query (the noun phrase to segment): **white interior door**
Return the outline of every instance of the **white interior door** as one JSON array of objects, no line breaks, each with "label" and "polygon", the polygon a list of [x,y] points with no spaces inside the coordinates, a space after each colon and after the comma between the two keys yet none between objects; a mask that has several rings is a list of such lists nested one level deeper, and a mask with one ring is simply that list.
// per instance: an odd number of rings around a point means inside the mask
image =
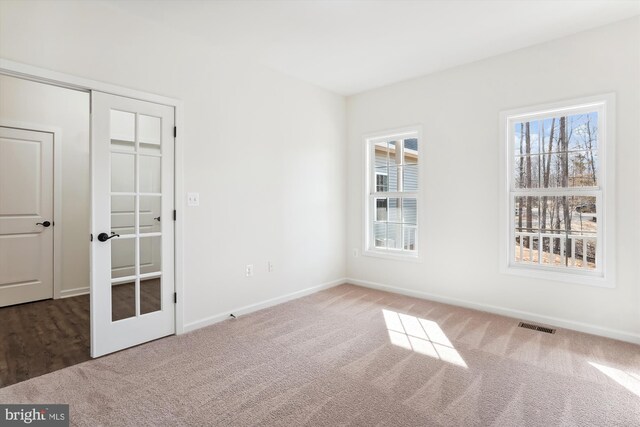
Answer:
[{"label": "white interior door", "polygon": [[166,106],[97,92],[92,92],[92,245],[91,322],[92,356],[96,357],[175,333],[174,275],[174,108]]},{"label": "white interior door", "polygon": [[0,127],[0,307],[49,298],[53,297],[53,138],[51,133],[4,127]]}]

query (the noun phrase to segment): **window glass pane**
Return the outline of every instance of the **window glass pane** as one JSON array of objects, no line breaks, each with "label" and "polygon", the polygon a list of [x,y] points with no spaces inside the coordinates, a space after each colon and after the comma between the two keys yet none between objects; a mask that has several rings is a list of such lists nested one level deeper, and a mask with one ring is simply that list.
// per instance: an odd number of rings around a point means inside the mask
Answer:
[{"label": "window glass pane", "polygon": [[141,114],[139,117],[139,149],[141,153],[146,153],[161,154],[161,119],[158,117],[153,117]]},{"label": "window glass pane", "polygon": [[541,174],[542,178],[541,180],[543,188],[574,187],[593,187],[597,186],[598,163],[598,156],[596,152],[580,151],[575,152],[551,153],[542,156]]},{"label": "window glass pane", "polygon": [[151,144],[159,146],[161,141],[161,119],[158,117],[154,117],[141,114],[139,116],[139,143]]},{"label": "window glass pane", "polygon": [[111,192],[135,192],[135,155],[133,154],[111,153]]},{"label": "window glass pane", "polygon": [[140,212],[139,216],[140,224],[140,233],[144,233],[161,232],[161,196],[140,196]]},{"label": "window glass pane", "polygon": [[376,248],[386,248],[386,229],[387,225],[386,223],[374,222],[373,226],[374,228],[374,244]]},{"label": "window glass pane", "polygon": [[378,142],[380,143],[375,143],[374,147],[375,159],[374,163],[376,167],[388,166],[388,146],[387,142]]},{"label": "window glass pane", "polygon": [[541,172],[540,157],[539,155],[531,155],[527,156],[516,156],[514,161],[515,187],[518,188],[538,188],[539,186]]},{"label": "window glass pane", "polygon": [[385,198],[376,198],[375,201],[375,221],[387,221],[388,219],[388,210],[387,199]]},{"label": "window glass pane", "polygon": [[418,188],[418,165],[408,165],[404,167],[404,186],[403,191],[416,191]]},{"label": "window glass pane", "polygon": [[135,248],[136,238],[131,238],[115,237],[109,240],[111,247],[111,278],[117,278],[135,275]]},{"label": "window glass pane", "polygon": [[147,193],[161,193],[161,157],[139,156],[140,170],[139,176],[140,184],[140,192]]},{"label": "window glass pane", "polygon": [[389,167],[389,190],[387,191],[396,192],[400,191],[399,186],[399,173],[401,173],[402,169],[402,167],[398,167],[393,166]]},{"label": "window glass pane", "polygon": [[388,212],[388,222],[401,222],[401,211],[400,206],[401,208],[400,200],[402,199],[396,198],[389,198],[388,201],[389,205]]},{"label": "window glass pane", "polygon": [[543,232],[552,233],[550,234],[566,232],[567,226],[565,218],[570,214],[570,197],[564,196],[543,196],[541,199],[541,208],[540,227]]},{"label": "window glass pane", "polygon": [[389,164],[391,165],[398,164],[400,163],[399,158],[396,153],[399,151],[399,141],[391,141],[388,143],[389,159]]},{"label": "window glass pane", "polygon": [[161,310],[161,277],[154,278],[146,278],[140,280],[140,313],[143,314],[149,313]]},{"label": "window glass pane", "polygon": [[403,223],[407,224],[416,225],[417,223],[417,198],[402,198],[402,207]]},{"label": "window glass pane", "polygon": [[136,316],[135,280],[129,282],[112,284],[111,293],[112,322]]},{"label": "window glass pane", "polygon": [[149,237],[144,237],[140,238],[140,274],[160,272],[161,270],[161,236],[153,236]]},{"label": "window glass pane", "polygon": [[387,247],[393,249],[402,249],[402,225],[400,224],[389,223],[387,229]]},{"label": "window glass pane", "polygon": [[404,164],[418,164],[418,142],[417,138],[404,139]]},{"label": "window glass pane", "polygon": [[515,198],[515,223],[516,231],[528,233],[529,232],[537,232],[539,225],[540,212],[539,197],[527,196],[520,196]]},{"label": "window glass pane", "polygon": [[135,196],[123,196],[117,195],[115,196],[111,196],[111,231],[117,234],[123,235],[126,234],[135,234]]},{"label": "window glass pane", "polygon": [[570,220],[566,222],[568,230],[574,232],[580,232],[581,234],[592,235],[597,235],[597,223],[596,198],[587,196],[574,196],[569,198]]},{"label": "window glass pane", "polygon": [[519,262],[532,263],[537,263],[539,254],[539,236],[525,233],[516,232],[515,239],[516,242],[515,247],[515,260]]},{"label": "window glass pane", "polygon": [[376,167],[375,173],[375,177],[376,181],[375,186],[377,192],[389,192],[389,180],[388,167],[384,167]]},{"label": "window glass pane", "polygon": [[555,241],[558,240],[551,237],[542,235],[541,239],[542,243],[541,244],[542,250],[540,264],[547,265],[560,265],[560,257],[553,252],[554,246],[559,254],[559,244]]},{"label": "window glass pane", "polygon": [[110,110],[110,136],[113,142],[120,141],[121,143],[128,142],[131,144],[123,144],[123,146],[133,148],[133,143],[135,140],[135,114],[133,113],[114,110]]},{"label": "window glass pane", "polygon": [[404,236],[403,245],[403,249],[411,251],[416,250],[417,246],[416,245],[416,235],[417,227],[408,225],[403,225],[403,232]]},{"label": "window glass pane", "polygon": [[597,167],[595,163],[597,160],[597,155],[594,155],[595,153],[585,151],[569,152],[568,165],[569,169],[568,178],[568,187],[582,187],[597,186]]},{"label": "window glass pane", "polygon": [[558,122],[556,118],[546,119],[542,121],[541,132],[541,140],[540,153],[548,153],[553,151],[553,147],[552,145],[557,137],[558,133],[557,126],[558,126]]},{"label": "window glass pane", "polygon": [[540,153],[540,140],[539,133],[540,123],[537,121],[532,121],[530,122],[516,123],[514,131],[514,144],[515,146],[514,155],[528,155]]},{"label": "window glass pane", "polygon": [[586,150],[597,151],[598,122],[598,116],[596,112],[587,113],[568,116],[567,120],[568,138],[568,151],[574,151]]}]

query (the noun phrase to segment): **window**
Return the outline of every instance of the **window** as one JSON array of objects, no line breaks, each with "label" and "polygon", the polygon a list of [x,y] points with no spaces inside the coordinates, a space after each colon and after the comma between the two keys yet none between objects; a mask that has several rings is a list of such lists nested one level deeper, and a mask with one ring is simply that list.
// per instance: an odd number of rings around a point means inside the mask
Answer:
[{"label": "window", "polygon": [[417,129],[386,133],[386,135],[366,138],[367,156],[367,209],[365,254],[417,258],[418,250],[418,202],[419,196],[418,161],[419,134]]},{"label": "window", "polygon": [[606,223],[607,200],[614,200],[609,188],[613,177],[606,175],[605,158],[612,155],[612,139],[607,136],[605,119],[611,120],[608,101],[601,98],[590,103],[571,102],[549,108],[532,108],[513,113],[502,113],[503,127],[506,134],[504,140],[506,156],[505,163],[507,175],[504,207],[509,211],[504,222],[508,230],[508,245],[504,245],[508,270],[528,273],[542,272],[547,278],[605,285],[605,254],[609,254],[612,236],[608,236],[603,232],[612,225]]}]

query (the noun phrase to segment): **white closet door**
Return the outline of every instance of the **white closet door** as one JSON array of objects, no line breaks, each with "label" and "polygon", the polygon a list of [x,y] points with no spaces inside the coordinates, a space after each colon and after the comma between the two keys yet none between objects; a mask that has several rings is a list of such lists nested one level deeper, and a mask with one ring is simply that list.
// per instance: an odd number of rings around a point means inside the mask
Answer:
[{"label": "white closet door", "polygon": [[166,106],[97,92],[92,92],[92,246],[91,322],[92,356],[96,357],[175,333],[174,274],[174,108]]}]

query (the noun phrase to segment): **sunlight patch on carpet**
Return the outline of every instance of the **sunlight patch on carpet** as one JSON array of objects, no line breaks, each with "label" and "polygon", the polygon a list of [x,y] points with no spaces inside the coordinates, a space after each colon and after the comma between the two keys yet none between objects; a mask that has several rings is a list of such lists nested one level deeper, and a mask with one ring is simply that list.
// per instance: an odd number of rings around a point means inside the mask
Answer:
[{"label": "sunlight patch on carpet", "polygon": [[630,391],[636,395],[640,397],[640,376],[632,373],[628,373],[619,369],[602,365],[594,362],[589,362],[590,366],[591,365]]},{"label": "sunlight patch on carpet", "polygon": [[462,367],[467,368],[466,363],[436,322],[389,310],[382,309],[390,340],[392,344],[425,355]]}]

